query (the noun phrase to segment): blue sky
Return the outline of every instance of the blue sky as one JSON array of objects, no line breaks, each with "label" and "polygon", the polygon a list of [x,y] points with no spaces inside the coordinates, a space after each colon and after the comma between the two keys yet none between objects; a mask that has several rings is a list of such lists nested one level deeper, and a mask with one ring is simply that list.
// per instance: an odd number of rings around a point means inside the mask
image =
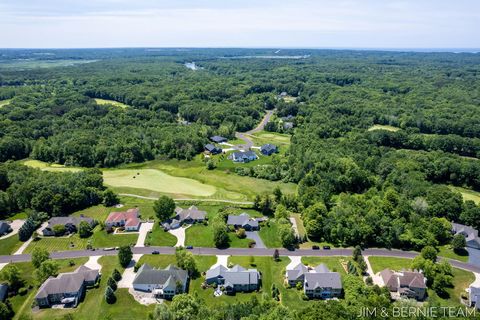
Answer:
[{"label": "blue sky", "polygon": [[396,48],[480,48],[480,0],[289,0],[169,0],[0,0],[0,47],[6,48],[10,47],[133,47],[301,47]]}]

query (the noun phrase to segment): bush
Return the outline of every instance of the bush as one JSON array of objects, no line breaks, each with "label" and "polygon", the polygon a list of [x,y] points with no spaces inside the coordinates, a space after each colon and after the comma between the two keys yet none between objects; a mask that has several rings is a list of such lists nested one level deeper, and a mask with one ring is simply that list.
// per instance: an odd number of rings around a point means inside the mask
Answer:
[{"label": "bush", "polygon": [[245,229],[241,228],[239,228],[236,232],[237,237],[241,239],[245,238],[246,237],[246,233]]},{"label": "bush", "polygon": [[256,241],[254,240],[249,240],[248,246],[249,248],[253,248],[256,244]]},{"label": "bush", "polygon": [[112,276],[108,278],[107,283],[108,287],[112,288],[113,291],[116,291],[117,289],[117,284],[113,277],[114,276]]},{"label": "bush", "polygon": [[75,266],[75,261],[74,260],[70,260],[69,262],[69,266]]},{"label": "bush", "polygon": [[123,246],[119,248],[118,254],[119,262],[122,267],[126,268],[129,264],[132,259],[133,255],[133,254],[130,247],[128,246]]},{"label": "bush", "polygon": [[371,278],[370,276],[365,279],[366,284],[370,286],[373,285],[373,281],[372,276]]},{"label": "bush", "polygon": [[26,295],[28,291],[27,288],[23,287],[18,290],[18,294],[22,296]]},{"label": "bush", "polygon": [[66,233],[66,229],[64,225],[56,225],[53,227],[53,231],[55,235],[56,236],[62,236]]},{"label": "bush", "polygon": [[136,273],[141,266],[139,263],[136,263],[134,266],[134,272]]},{"label": "bush", "polygon": [[109,304],[114,304],[116,301],[116,297],[114,293],[114,290],[110,287],[108,285],[105,291],[105,301]]},{"label": "bush", "polygon": [[296,285],[296,289],[298,290],[302,290],[303,286],[301,282],[297,282]]},{"label": "bush", "polygon": [[112,276],[114,280],[118,282],[119,281],[122,279],[122,276],[120,272],[116,269],[114,269],[112,273]]}]

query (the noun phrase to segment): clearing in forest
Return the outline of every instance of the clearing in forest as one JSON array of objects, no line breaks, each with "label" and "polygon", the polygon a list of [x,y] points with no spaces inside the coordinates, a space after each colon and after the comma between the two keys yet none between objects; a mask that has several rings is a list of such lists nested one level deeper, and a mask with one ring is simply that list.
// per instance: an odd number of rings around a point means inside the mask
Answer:
[{"label": "clearing in forest", "polygon": [[453,186],[449,186],[449,188],[462,194],[463,199],[464,201],[471,200],[475,202],[476,204],[480,204],[480,192],[460,187]]},{"label": "clearing in forest", "polygon": [[206,197],[211,196],[218,190],[214,186],[202,183],[196,180],[182,177],[177,177],[169,175],[159,170],[153,169],[116,169],[114,170],[104,170],[103,175],[105,184],[114,187],[126,187],[151,190],[163,193],[189,195],[193,196]]},{"label": "clearing in forest", "polygon": [[374,125],[368,129],[368,131],[381,130],[383,130],[395,132],[400,130],[400,128],[388,125],[380,125],[376,124],[378,125]]},{"label": "clearing in forest", "polygon": [[95,98],[94,100],[95,100],[98,105],[111,105],[122,108],[126,108],[129,106],[125,104],[117,101],[104,99]]},{"label": "clearing in forest", "polygon": [[0,108],[2,108],[4,106],[8,105],[10,103],[11,99],[6,99],[8,100],[0,100]]}]

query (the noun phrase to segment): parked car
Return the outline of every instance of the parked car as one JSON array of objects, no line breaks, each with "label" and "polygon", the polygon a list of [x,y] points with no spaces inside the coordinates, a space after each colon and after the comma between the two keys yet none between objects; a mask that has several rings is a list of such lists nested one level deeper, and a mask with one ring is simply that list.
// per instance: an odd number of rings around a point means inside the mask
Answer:
[{"label": "parked car", "polygon": [[186,249],[193,249],[193,246],[186,246]]},{"label": "parked car", "polygon": [[332,248],[329,246],[323,246],[323,249],[325,250],[329,250]]},{"label": "parked car", "polygon": [[113,247],[106,247],[108,248],[103,248],[103,251],[112,251],[116,249]]},{"label": "parked car", "polygon": [[312,248],[314,250],[319,250],[320,249],[319,246],[315,245],[313,245]]},{"label": "parked car", "polygon": [[151,254],[155,254],[156,255],[161,253],[157,250],[155,250],[151,252],[153,253]]}]

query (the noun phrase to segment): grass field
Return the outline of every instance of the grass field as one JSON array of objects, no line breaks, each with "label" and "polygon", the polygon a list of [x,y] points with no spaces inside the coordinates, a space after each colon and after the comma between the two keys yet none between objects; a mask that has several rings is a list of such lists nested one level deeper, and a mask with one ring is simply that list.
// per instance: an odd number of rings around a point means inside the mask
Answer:
[{"label": "grass field", "polygon": [[392,269],[396,271],[400,271],[403,269],[410,269],[410,267],[412,260],[410,259],[390,257],[384,257],[372,256],[368,258],[371,265],[374,273],[376,273],[388,268]]},{"label": "grass field", "polygon": [[159,170],[151,169],[118,169],[114,170],[105,170],[103,173],[105,184],[110,186],[136,188],[152,190],[162,193],[167,193],[176,195],[205,197],[211,196],[216,192],[216,188],[212,185],[204,184],[192,179],[172,176]]},{"label": "grass field", "polygon": [[343,261],[347,262],[350,258],[348,257],[303,257],[301,262],[312,267],[316,267],[318,265],[322,263],[324,264],[328,267],[330,271],[334,272],[338,272],[343,275],[347,274],[346,273],[341,263]]},{"label": "grass field", "polygon": [[260,132],[255,133],[251,136],[256,144],[256,145],[260,145],[268,143],[274,144],[278,146],[289,146],[291,143],[291,135],[264,131],[260,131]]},{"label": "grass field", "polygon": [[475,202],[476,204],[480,204],[480,192],[460,187],[452,186],[449,185],[448,187],[453,190],[458,192],[461,193],[464,201],[471,200]]},{"label": "grass field", "polygon": [[383,130],[395,132],[401,130],[400,128],[388,125],[380,125],[376,124],[378,125],[374,125],[368,129],[368,131],[381,130]]},{"label": "grass field", "polygon": [[174,246],[177,242],[177,238],[171,234],[163,230],[159,223],[155,223],[151,233],[149,233],[146,239],[146,243],[151,246]]},{"label": "grass field", "polygon": [[469,252],[465,250],[465,254],[463,255],[457,254],[457,253],[453,251],[452,247],[449,245],[444,245],[446,246],[441,246],[438,248],[439,250],[438,256],[444,257],[446,258],[458,260],[464,262],[468,262],[469,258],[468,253]]},{"label": "grass field", "polygon": [[65,167],[64,165],[56,164],[50,164],[42,161],[30,159],[28,160],[22,161],[21,163],[27,166],[35,168],[38,168],[45,171],[60,172],[77,172],[82,170],[82,168],[74,167]]},{"label": "grass field", "polygon": [[11,99],[6,99],[8,100],[0,100],[0,108],[2,108],[4,106],[8,105],[10,103]]},{"label": "grass field", "polygon": [[269,221],[264,224],[264,226],[261,226],[260,230],[258,232],[266,247],[269,248],[281,248],[282,246],[278,233],[278,226],[274,219],[270,219]]},{"label": "grass field", "polygon": [[98,105],[112,105],[116,107],[125,108],[126,108],[129,106],[125,104],[117,101],[104,99],[95,98],[94,100],[95,100]]},{"label": "grass field", "polygon": [[22,244],[23,243],[19,241],[18,235],[13,235],[9,237],[1,240],[0,241],[0,255],[9,255],[14,253]]}]

